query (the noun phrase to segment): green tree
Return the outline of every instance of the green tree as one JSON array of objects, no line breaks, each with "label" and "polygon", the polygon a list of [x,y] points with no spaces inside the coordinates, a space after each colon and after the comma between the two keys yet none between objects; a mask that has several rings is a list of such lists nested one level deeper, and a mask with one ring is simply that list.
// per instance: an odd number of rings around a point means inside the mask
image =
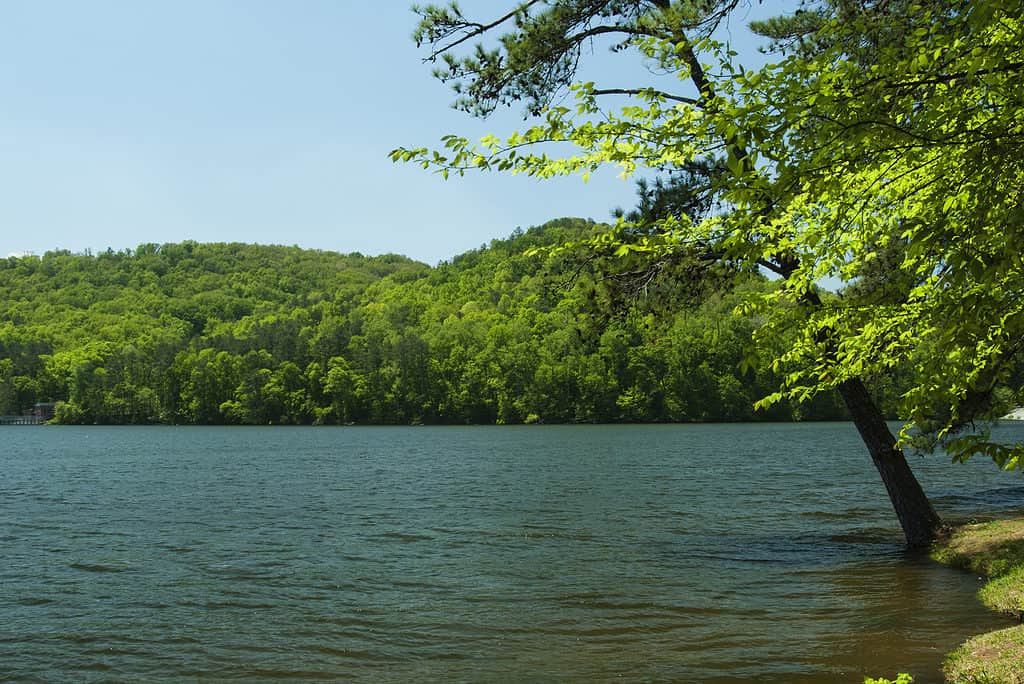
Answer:
[{"label": "green tree", "polygon": [[174,371],[179,378],[181,415],[186,423],[207,424],[220,424],[226,421],[226,413],[222,406],[233,397],[234,390],[239,384],[242,372],[242,362],[240,358],[228,352],[207,348],[194,352],[184,352],[175,360]]},{"label": "green tree", "polygon": [[326,410],[321,411],[320,422],[331,422],[344,424],[352,422],[361,417],[366,393],[364,378],[352,371],[347,361],[342,357],[333,357],[329,360],[327,373],[320,380],[324,394],[328,397],[330,403]]},{"label": "green tree", "polygon": [[[903,409],[915,425],[945,439],[986,408],[993,389],[1009,372],[1024,340],[1024,268],[1020,256],[1024,178],[1024,122],[1019,115],[1024,101],[1024,27],[1017,2],[934,2],[850,3],[843,0],[801,3],[801,14],[758,27],[786,51],[774,64],[750,70],[716,37],[716,29],[743,4],[737,0],[700,1],[654,0],[528,0],[491,19],[466,18],[456,5],[422,7],[416,42],[429,46],[428,59],[441,62],[436,75],[457,87],[457,107],[484,117],[500,105],[521,101],[536,123],[523,131],[473,142],[456,135],[445,136],[442,150],[396,149],[391,157],[435,168],[445,176],[473,169],[526,173],[540,178],[589,172],[614,164],[627,176],[643,169],[700,178],[713,211],[695,211],[654,193],[638,220],[621,219],[616,231],[590,242],[589,248],[657,264],[682,254],[698,263],[727,263],[739,270],[765,269],[779,277],[783,286],[747,299],[747,311],[766,317],[755,338],[768,350],[783,335],[793,343],[772,357],[771,368],[785,377],[783,388],[760,402],[805,401],[834,388],[842,397],[886,486],[910,545],[928,544],[941,525],[864,383],[910,364],[916,381],[903,397]],[[587,49],[604,37],[617,53],[637,52],[662,78],[642,73],[634,84],[581,82],[576,73]],[[839,297],[823,296],[816,283],[829,277],[856,283],[868,274],[872,262],[896,244],[904,255],[895,268],[898,296],[848,291]],[[1022,446],[1000,447],[981,438],[963,437],[947,446],[961,459],[980,449],[1006,467],[1021,465]],[[568,88],[575,105],[558,98]]]}]

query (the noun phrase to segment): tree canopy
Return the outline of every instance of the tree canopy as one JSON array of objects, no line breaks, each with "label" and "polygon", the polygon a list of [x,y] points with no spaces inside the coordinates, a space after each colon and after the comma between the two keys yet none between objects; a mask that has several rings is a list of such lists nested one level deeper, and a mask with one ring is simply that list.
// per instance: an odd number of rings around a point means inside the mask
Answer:
[{"label": "tree canopy", "polygon": [[[925,543],[940,524],[910,473],[864,387],[909,368],[915,382],[901,396],[903,412],[909,419],[901,442],[935,440],[961,460],[981,451],[1005,468],[1023,466],[1024,445],[994,445],[982,432],[960,433],[973,419],[993,417],[995,390],[1020,364],[1024,325],[1024,265],[1021,260],[1024,37],[1019,2],[807,0],[753,28],[769,39],[770,64],[750,67],[722,39],[721,26],[738,18],[748,4],[739,0],[529,0],[487,19],[467,18],[456,5],[422,7],[416,38],[458,94],[457,107],[484,116],[500,105],[521,101],[534,119],[525,130],[475,141],[445,135],[441,149],[398,148],[394,160],[417,162],[446,176],[474,169],[551,176],[590,173],[605,165],[665,178],[651,198],[665,198],[682,183],[707,197],[710,212],[675,211],[669,203],[647,202],[653,213],[624,214],[616,229],[588,246],[622,256],[641,255],[654,264],[679,253],[732,265],[736,272],[766,271],[780,277],[781,287],[748,297],[744,311],[765,317],[755,335],[764,349],[786,334],[796,341],[769,359],[770,367],[784,376],[784,387],[761,400],[762,407],[785,398],[800,402],[836,388],[850,408],[891,494],[916,488],[910,513],[893,497],[912,543]],[[631,84],[587,82],[577,76],[588,49],[604,38],[612,52],[637,54],[646,66]],[[839,297],[824,297],[817,284],[832,278],[845,284]],[[890,483],[889,466],[900,468],[900,486]]]},{"label": "tree canopy", "polygon": [[[1024,281],[1019,243],[1022,222],[1024,43],[1018,2],[804,2],[795,15],[757,24],[754,28],[771,37],[778,62],[747,69],[714,31],[746,3],[712,2],[539,0],[521,3],[494,22],[470,20],[454,5],[423,7],[416,37],[442,65],[437,76],[456,85],[458,106],[479,115],[511,101],[523,101],[537,122],[524,131],[474,142],[446,135],[442,151],[398,148],[395,159],[423,162],[445,174],[473,169],[510,171],[543,177],[590,172],[611,163],[628,175],[642,171],[671,173],[700,164],[725,164],[728,172],[704,175],[720,210],[703,216],[667,210],[646,219],[658,229],[635,241],[622,238],[637,222],[624,219],[612,236],[619,254],[641,252],[652,257],[696,246],[720,259],[782,275],[785,285],[765,299],[800,305],[801,342],[773,361],[788,371],[786,388],[765,403],[786,396],[800,400],[853,379],[883,376],[902,364],[912,364],[920,380],[904,396],[906,411],[916,425],[946,437],[985,412],[993,389],[1017,363],[1024,333]],[[661,77],[639,74],[639,87],[626,88],[573,80],[586,48],[600,36],[609,36],[612,51],[638,51]],[[1006,466],[1019,464],[1020,451],[960,440],[952,447],[962,456],[982,448]],[[774,319],[758,333],[764,338],[793,323],[792,309],[751,301]],[[822,301],[816,284],[831,277],[847,284],[840,297]],[[496,40],[459,54],[461,48],[502,29]],[[627,95],[634,101],[624,106],[605,104],[604,97]],[[563,88],[573,93],[572,105],[556,98]]]}]

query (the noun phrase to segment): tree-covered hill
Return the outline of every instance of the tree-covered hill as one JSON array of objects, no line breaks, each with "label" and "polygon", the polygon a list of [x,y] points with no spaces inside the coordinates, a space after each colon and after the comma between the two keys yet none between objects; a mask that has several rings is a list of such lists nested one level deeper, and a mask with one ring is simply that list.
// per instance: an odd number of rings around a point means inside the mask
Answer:
[{"label": "tree-covered hill", "polygon": [[[566,218],[499,240],[433,268],[400,256],[365,257],[287,247],[234,244],[145,244],[132,251],[77,255],[62,251],[0,261],[0,414],[18,414],[39,402],[58,401],[58,420],[70,423],[297,424],[312,423],[481,423],[744,420],[840,417],[839,408],[825,400],[795,410],[782,404],[767,414],[754,414],[753,401],[775,390],[778,381],[765,371],[740,371],[754,322],[732,313],[739,295],[706,285],[691,306],[680,307],[670,273],[660,295],[675,297],[673,307],[661,306],[655,292],[625,307],[610,303],[609,287],[585,262],[525,255],[529,249],[586,238],[600,228],[591,222]],[[735,288],[771,288],[773,284],[751,275]]]}]

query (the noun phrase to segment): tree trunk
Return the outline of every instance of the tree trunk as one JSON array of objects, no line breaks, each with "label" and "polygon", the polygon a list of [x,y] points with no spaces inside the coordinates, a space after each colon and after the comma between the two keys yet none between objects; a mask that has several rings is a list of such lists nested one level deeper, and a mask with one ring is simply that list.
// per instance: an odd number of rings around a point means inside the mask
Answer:
[{"label": "tree trunk", "polygon": [[842,383],[838,389],[881,477],[905,534],[908,545],[912,547],[923,547],[929,545],[943,528],[943,523],[923,491],[900,449],[896,447],[896,440],[861,380],[854,379]]}]

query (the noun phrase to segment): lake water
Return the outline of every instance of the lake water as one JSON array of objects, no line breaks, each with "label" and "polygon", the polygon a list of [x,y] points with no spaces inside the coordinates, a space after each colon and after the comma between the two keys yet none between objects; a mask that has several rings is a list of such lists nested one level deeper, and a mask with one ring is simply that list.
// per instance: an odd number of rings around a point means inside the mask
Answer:
[{"label": "lake water", "polygon": [[[859,682],[863,675],[913,671],[919,683],[938,681],[941,656],[969,635],[1009,624],[976,602],[979,579],[906,552],[884,491],[851,424],[746,425],[383,428],[121,428],[13,427],[0,429],[0,679],[49,681],[346,679],[360,681],[579,682]],[[1004,513],[1024,507],[1024,479],[981,461],[958,467],[943,457],[912,458],[912,464],[940,511],[949,519],[977,512]],[[1002,435],[1024,439],[1024,425],[1005,425]]]}]

